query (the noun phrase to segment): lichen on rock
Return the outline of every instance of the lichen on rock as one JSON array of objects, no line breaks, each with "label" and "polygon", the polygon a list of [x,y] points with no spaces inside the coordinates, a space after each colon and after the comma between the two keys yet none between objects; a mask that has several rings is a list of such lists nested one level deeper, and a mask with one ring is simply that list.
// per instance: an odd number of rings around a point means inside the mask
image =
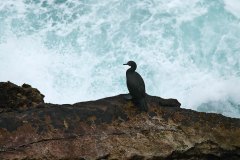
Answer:
[{"label": "lichen on rock", "polygon": [[38,89],[34,88],[27,84],[23,84],[22,87],[20,87],[10,82],[0,82],[0,113],[6,111],[10,111],[15,110],[22,111],[31,108],[33,108],[42,103],[44,103],[44,95],[40,93],[40,92]]}]

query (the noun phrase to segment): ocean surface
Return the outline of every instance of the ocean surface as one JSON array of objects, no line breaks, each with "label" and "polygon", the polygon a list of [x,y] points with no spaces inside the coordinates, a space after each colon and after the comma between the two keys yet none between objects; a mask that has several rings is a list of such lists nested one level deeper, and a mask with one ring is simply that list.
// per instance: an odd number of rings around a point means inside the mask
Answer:
[{"label": "ocean surface", "polygon": [[0,2],[0,81],[11,81],[19,85],[27,83],[39,89],[45,96],[45,101],[52,103],[73,103],[81,101],[93,100],[128,92],[125,82],[125,72],[128,67],[121,65],[130,60],[136,61],[138,65],[137,71],[141,74],[145,81],[147,93],[165,98],[176,98],[182,103],[182,107],[201,111],[219,113],[227,116],[240,118],[240,0],[134,0],[8,0]]}]

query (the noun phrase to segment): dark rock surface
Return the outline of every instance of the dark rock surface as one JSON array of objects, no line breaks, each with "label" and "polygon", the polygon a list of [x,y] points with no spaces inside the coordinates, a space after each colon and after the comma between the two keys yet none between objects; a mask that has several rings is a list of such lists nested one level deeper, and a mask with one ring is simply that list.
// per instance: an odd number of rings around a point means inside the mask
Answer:
[{"label": "dark rock surface", "polygon": [[147,159],[151,160],[164,159],[234,159],[240,159],[240,119],[229,118],[218,114],[213,114],[194,111],[180,108],[180,103],[174,99],[165,99],[148,95],[147,98],[149,108],[149,112],[139,112],[137,108],[128,100],[124,99],[124,95],[120,95],[89,102],[82,102],[71,105],[67,104],[61,105],[43,103],[43,96],[38,90],[26,85],[19,87],[9,82],[5,83],[0,83],[0,104],[1,108],[0,119],[0,159],[76,159],[80,160],[97,159],[127,159],[138,160]]}]

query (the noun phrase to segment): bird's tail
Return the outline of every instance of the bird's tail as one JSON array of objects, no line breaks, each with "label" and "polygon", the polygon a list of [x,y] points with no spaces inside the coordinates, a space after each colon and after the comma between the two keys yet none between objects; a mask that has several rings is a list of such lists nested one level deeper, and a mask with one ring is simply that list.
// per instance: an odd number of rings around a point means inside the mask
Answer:
[{"label": "bird's tail", "polygon": [[148,107],[147,102],[145,97],[139,100],[139,106],[141,111],[143,111],[147,112],[148,111]]}]

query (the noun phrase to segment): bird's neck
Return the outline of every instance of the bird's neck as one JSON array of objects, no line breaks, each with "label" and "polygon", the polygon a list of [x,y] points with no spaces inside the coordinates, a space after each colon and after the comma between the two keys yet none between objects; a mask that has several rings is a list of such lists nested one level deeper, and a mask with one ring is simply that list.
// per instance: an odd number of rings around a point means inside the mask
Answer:
[{"label": "bird's neck", "polygon": [[127,72],[135,72],[136,68],[137,67],[132,67],[128,69]]}]

